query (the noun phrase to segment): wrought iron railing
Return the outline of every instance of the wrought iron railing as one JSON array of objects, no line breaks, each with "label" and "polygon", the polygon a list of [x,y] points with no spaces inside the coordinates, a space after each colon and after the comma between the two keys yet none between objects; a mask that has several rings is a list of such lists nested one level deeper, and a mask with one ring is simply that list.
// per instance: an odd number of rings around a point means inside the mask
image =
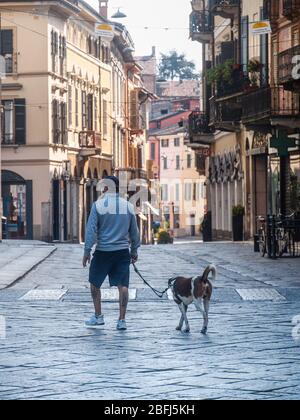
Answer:
[{"label": "wrought iron railing", "polygon": [[240,99],[243,112],[242,113],[242,122],[245,123],[266,118],[275,117],[300,117],[300,106],[299,95],[285,91],[283,87],[268,87],[264,88],[259,88],[252,92],[242,95]]},{"label": "wrought iron railing", "polygon": [[101,134],[94,131],[85,131],[79,133],[79,144],[80,148],[85,148],[87,149],[92,148],[97,149],[101,149]]},{"label": "wrought iron railing", "polygon": [[295,82],[295,78],[293,73],[295,66],[293,62],[293,58],[297,56],[300,56],[300,45],[298,45],[280,53],[278,56],[278,80],[280,84],[284,84],[291,83]]},{"label": "wrought iron railing", "polygon": [[286,18],[290,19],[293,19],[300,16],[300,0],[283,0],[283,14]]}]

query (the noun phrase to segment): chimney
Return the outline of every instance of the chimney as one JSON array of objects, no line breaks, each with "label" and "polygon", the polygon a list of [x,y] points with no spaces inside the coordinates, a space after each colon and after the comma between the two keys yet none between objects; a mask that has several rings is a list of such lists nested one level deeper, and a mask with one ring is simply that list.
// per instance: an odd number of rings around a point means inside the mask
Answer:
[{"label": "chimney", "polygon": [[156,57],[156,48],[154,45],[152,48],[152,57]]},{"label": "chimney", "polygon": [[110,0],[99,0],[99,12],[102,17],[106,19],[108,18],[108,1]]}]

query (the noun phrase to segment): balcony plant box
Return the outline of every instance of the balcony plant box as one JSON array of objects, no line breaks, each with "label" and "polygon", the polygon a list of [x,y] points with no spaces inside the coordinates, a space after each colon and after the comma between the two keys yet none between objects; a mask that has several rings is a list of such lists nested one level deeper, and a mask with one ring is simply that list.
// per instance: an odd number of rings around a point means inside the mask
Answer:
[{"label": "balcony plant box", "polygon": [[233,237],[233,241],[236,242],[242,242],[244,239],[244,223],[245,209],[243,206],[239,205],[234,207],[233,206],[232,215],[232,219]]}]

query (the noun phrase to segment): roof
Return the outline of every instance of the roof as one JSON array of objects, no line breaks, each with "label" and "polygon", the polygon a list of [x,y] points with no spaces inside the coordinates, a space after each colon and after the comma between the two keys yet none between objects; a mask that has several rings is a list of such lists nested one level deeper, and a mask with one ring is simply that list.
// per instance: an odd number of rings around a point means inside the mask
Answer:
[{"label": "roof", "polygon": [[174,81],[158,82],[158,92],[159,96],[166,97],[200,97],[200,82],[196,80],[184,80],[182,81]]},{"label": "roof", "polygon": [[188,110],[181,110],[176,112],[167,114],[158,118],[152,119],[151,118],[150,123],[153,122],[157,122],[172,118],[175,116],[178,116],[182,114],[186,114],[188,112],[192,112]]},{"label": "roof", "polygon": [[177,124],[166,128],[160,129],[156,129],[150,130],[149,135],[152,136],[158,136],[156,137],[164,136],[181,134],[185,134],[186,132],[186,131],[185,127],[179,127],[179,125]]}]

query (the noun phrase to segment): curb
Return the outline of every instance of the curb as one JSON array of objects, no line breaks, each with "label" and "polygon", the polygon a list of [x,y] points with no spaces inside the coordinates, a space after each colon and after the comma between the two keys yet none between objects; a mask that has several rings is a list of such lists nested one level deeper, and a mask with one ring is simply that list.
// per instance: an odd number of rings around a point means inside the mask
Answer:
[{"label": "curb", "polygon": [[6,286],[1,289],[0,290],[5,290],[9,289],[13,287],[17,284],[31,272],[35,269],[41,264],[45,261],[57,251],[57,249],[58,248],[54,247],[49,254],[34,265],[21,275],[15,279],[12,283]]}]

